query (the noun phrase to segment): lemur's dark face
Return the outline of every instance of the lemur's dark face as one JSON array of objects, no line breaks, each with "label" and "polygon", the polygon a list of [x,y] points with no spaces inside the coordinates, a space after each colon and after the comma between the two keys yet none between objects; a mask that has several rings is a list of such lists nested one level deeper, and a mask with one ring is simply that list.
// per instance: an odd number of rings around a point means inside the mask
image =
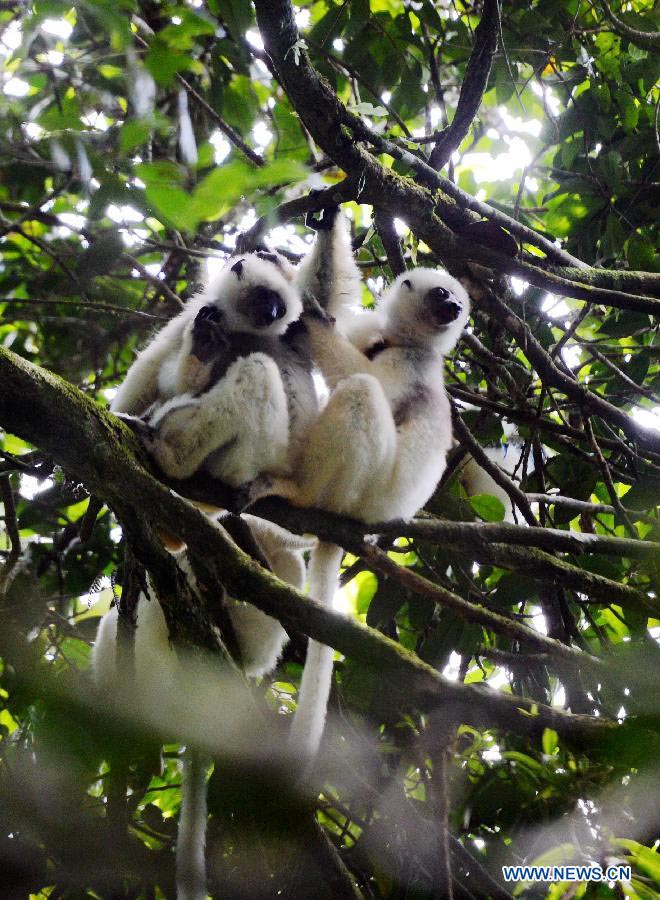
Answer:
[{"label": "lemur's dark face", "polygon": [[424,303],[431,321],[439,328],[444,328],[456,320],[459,316],[462,310],[462,305],[454,296],[450,291],[443,287],[435,287],[427,291],[424,297]]},{"label": "lemur's dark face", "polygon": [[435,286],[422,293],[416,285],[409,279],[404,279],[401,284],[402,289],[417,293],[420,298],[421,302],[417,311],[419,316],[428,324],[439,331],[443,330],[460,316],[464,306],[449,289],[441,286]]},{"label": "lemur's dark face", "polygon": [[242,298],[240,303],[241,311],[248,319],[252,326],[259,329],[266,329],[286,314],[287,308],[285,301],[276,290],[263,286],[257,286],[248,290]]},{"label": "lemur's dark face", "polygon": [[[238,313],[245,318],[252,328],[258,330],[265,330],[284,317],[287,312],[287,304],[281,293],[276,288],[261,284],[250,284],[245,275],[245,260],[238,260],[231,269],[239,282],[247,282],[239,293],[235,306]],[[271,258],[277,259],[274,254],[256,253],[258,258],[277,267]]]}]

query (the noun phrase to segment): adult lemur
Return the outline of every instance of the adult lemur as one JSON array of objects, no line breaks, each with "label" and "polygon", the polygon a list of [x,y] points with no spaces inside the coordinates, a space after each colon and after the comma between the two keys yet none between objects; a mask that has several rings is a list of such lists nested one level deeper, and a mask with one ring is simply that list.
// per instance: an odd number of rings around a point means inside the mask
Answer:
[{"label": "adult lemur", "polygon": [[[138,356],[112,402],[113,411],[141,417],[139,431],[160,467],[170,476],[183,478],[201,469],[235,487],[265,472],[286,473],[292,448],[298,451],[318,406],[304,330],[295,329],[302,307],[299,290],[292,284],[290,267],[274,254],[252,254],[230,262],[226,269],[183,312],[164,327]],[[206,897],[204,865],[205,803],[205,767],[190,753],[184,763],[184,784],[177,851],[177,879],[180,899]],[[135,646],[136,689],[149,698],[154,681],[176,685],[179,660],[170,646],[165,620],[158,602],[139,597]],[[244,669],[247,675],[262,675],[274,668],[287,636],[280,623],[245,602],[229,601],[228,610],[240,649]],[[305,573],[302,551],[311,543],[254,516],[245,516],[274,574],[302,589]],[[114,608],[100,622],[92,662],[97,682],[107,687],[115,682],[118,613]]]},{"label": "adult lemur", "polygon": [[[444,471],[451,442],[451,413],[444,386],[443,355],[452,350],[469,316],[469,297],[459,282],[444,272],[417,268],[398,277],[383,297],[376,311],[355,316],[340,294],[330,295],[326,311],[337,319],[337,328],[328,319],[311,312],[307,319],[313,355],[332,391],[329,401],[311,429],[306,443],[293,469],[296,479],[269,479],[264,491],[283,495],[297,505],[320,507],[373,523],[412,516],[430,497]],[[323,731],[332,669],[332,649],[312,642],[313,664],[305,667],[299,700],[305,711],[293,721],[292,746],[305,749],[310,757],[317,751]],[[310,593],[316,599],[330,604],[343,552],[333,544],[320,543],[312,552],[310,571]],[[325,239],[328,249],[332,249],[332,234]]]}]

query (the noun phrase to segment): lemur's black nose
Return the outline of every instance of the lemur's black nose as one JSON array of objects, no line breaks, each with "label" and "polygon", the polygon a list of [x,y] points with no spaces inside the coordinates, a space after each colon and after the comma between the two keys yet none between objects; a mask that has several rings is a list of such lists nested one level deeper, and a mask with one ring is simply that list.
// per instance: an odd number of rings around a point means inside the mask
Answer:
[{"label": "lemur's black nose", "polygon": [[247,299],[248,315],[253,326],[260,328],[265,328],[284,316],[286,312],[286,303],[277,291],[260,286],[251,291]]},{"label": "lemur's black nose", "polygon": [[453,296],[448,290],[442,287],[436,287],[429,290],[425,296],[425,300],[428,304],[434,319],[438,325],[446,325],[456,320],[460,314],[463,306]]}]

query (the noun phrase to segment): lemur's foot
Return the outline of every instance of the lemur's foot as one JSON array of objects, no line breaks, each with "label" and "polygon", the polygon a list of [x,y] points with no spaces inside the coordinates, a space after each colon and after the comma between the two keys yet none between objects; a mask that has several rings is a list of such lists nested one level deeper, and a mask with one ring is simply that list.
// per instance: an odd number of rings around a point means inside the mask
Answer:
[{"label": "lemur's foot", "polygon": [[339,206],[328,206],[319,211],[311,211],[306,213],[305,220],[305,225],[310,228],[316,231],[327,231],[331,230],[340,211]]},{"label": "lemur's foot", "polygon": [[329,326],[334,326],[336,319],[326,311],[320,304],[314,295],[307,290],[303,295],[303,316]]},{"label": "lemur's foot", "polygon": [[147,449],[153,441],[156,431],[149,423],[142,418],[124,413],[115,413],[131,430]]}]

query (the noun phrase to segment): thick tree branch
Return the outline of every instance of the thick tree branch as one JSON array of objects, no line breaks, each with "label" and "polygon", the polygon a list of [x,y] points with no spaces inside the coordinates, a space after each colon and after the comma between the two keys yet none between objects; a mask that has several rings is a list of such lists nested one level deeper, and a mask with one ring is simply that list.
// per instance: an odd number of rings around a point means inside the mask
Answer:
[{"label": "thick tree branch", "polygon": [[603,288],[628,294],[646,295],[644,297],[660,297],[660,273],[619,269],[601,269],[595,268],[581,269],[559,266],[552,266],[546,269],[556,276],[569,282],[581,282],[593,287]]},{"label": "thick tree branch", "polygon": [[660,316],[660,300],[653,297],[634,294],[589,283],[591,274],[599,270],[585,269],[575,270],[574,278],[570,279],[558,274],[551,268],[541,268],[526,261],[511,257],[504,257],[499,253],[484,246],[465,251],[469,257],[489,266],[495,271],[518,277],[538,287],[543,288],[554,294],[618,308],[644,312],[656,317]]},{"label": "thick tree branch", "polygon": [[[349,112],[311,66],[304,49],[295,55],[289,51],[299,39],[291,4],[286,0],[257,0],[255,5],[262,36],[280,79],[303,122],[316,141],[358,184],[359,199],[405,218],[411,228],[450,264],[450,260],[472,259],[484,263],[498,272],[522,276],[529,282],[564,295],[658,314],[660,306],[653,298],[606,290],[599,292],[588,283],[564,281],[542,269],[472,242],[458,240],[452,230],[475,222],[470,210],[498,224],[520,239],[541,249],[550,261],[591,273],[589,267],[531,229],[467,193],[440,175],[424,161],[372,131],[358,118]],[[401,177],[383,166],[360,144],[358,140],[364,140],[412,168],[421,178],[422,185]],[[440,196],[434,198],[422,184],[439,190]]]},{"label": "thick tree branch", "polygon": [[429,164],[435,169],[442,169],[467,134],[474,119],[478,112],[487,85],[493,58],[497,48],[499,25],[499,0],[485,0],[481,20],[476,30],[474,46],[470,56],[461,88],[455,114],[450,126],[441,134],[431,153]]},{"label": "thick tree branch", "polygon": [[[542,548],[546,550],[577,554],[594,553],[630,558],[652,558],[660,554],[660,542],[613,537],[592,533],[565,531],[551,528],[530,528],[505,522],[497,523],[450,522],[428,517],[416,519],[408,523],[385,523],[374,528],[377,533],[420,538],[444,545],[460,545],[467,549],[477,547],[490,548],[493,543]],[[528,495],[528,499],[546,498],[546,502],[555,502],[554,495]],[[582,504],[591,508],[595,504]],[[613,512],[613,508],[608,506],[606,510]]]},{"label": "thick tree branch", "polygon": [[[209,571],[232,595],[244,597],[267,613],[279,617],[284,624],[332,646],[380,673],[388,687],[388,699],[393,702],[429,709],[448,702],[461,720],[482,726],[495,725],[538,736],[548,726],[575,743],[606,739],[615,726],[605,719],[573,715],[520,698],[479,687],[452,683],[399,645],[370,628],[331,611],[275,578],[241,550],[207,517],[154,478],[141,466],[136,440],[120,420],[102,410],[68,383],[4,349],[0,349],[0,377],[4,388],[0,401],[0,425],[51,454],[63,467],[85,483],[89,490],[109,504],[130,532],[141,517],[157,523],[186,542],[191,554],[208,562]],[[149,569],[153,553],[139,544],[134,548],[137,556]],[[579,653],[564,647],[563,653]]]}]

